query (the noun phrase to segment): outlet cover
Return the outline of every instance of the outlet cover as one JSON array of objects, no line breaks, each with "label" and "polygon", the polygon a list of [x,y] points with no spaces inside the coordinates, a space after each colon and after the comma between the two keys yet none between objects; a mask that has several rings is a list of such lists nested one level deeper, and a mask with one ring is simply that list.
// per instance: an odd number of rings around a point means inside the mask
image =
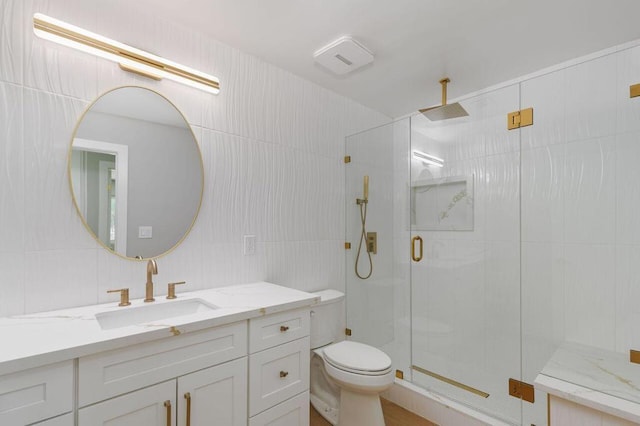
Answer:
[{"label": "outlet cover", "polygon": [[256,250],[256,236],[254,235],[245,235],[243,238],[243,254],[246,255],[254,255]]}]

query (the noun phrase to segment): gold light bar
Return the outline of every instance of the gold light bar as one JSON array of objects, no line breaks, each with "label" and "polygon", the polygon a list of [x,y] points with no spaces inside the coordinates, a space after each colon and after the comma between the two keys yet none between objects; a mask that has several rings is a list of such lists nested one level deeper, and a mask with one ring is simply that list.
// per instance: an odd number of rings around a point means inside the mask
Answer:
[{"label": "gold light bar", "polygon": [[39,37],[101,57],[118,63],[122,69],[149,77],[158,80],[164,78],[168,79],[215,94],[219,93],[219,79],[213,76],[141,50],[110,39],[36,12],[34,16],[34,32]]}]

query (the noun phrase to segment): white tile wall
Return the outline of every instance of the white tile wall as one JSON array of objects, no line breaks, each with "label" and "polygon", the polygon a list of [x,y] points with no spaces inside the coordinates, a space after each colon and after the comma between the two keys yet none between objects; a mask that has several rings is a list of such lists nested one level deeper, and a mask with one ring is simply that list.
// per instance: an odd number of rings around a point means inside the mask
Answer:
[{"label": "white tile wall", "polygon": [[0,67],[0,80],[14,83],[21,84],[23,80],[23,61],[24,51],[23,47],[24,39],[22,31],[23,14],[24,12],[21,2],[11,1],[2,1],[0,4],[0,20],[2,29],[0,32],[0,63],[2,63],[2,67]]},{"label": "white tile wall", "polygon": [[3,142],[0,150],[3,161],[0,161],[0,181],[4,190],[0,192],[0,223],[13,224],[9,226],[3,226],[0,230],[0,252],[11,251],[22,252],[24,248],[24,222],[25,188],[23,136],[23,112],[21,106],[23,102],[23,90],[18,86],[6,83],[0,83],[0,111],[6,112],[0,115],[0,138]]},{"label": "white tile wall", "polygon": [[[612,135],[616,128],[617,70],[617,60],[616,55],[609,55],[581,64],[567,68],[565,75],[566,96],[565,100],[566,128],[566,138],[567,142]],[[524,106],[529,104],[523,101]]]},{"label": "white tile wall", "polygon": [[[67,152],[75,124],[86,107],[102,92],[124,85],[140,85],[159,91],[177,105],[192,126],[202,148],[206,182],[203,204],[193,231],[180,247],[159,260],[156,294],[164,294],[166,281],[187,280],[190,290],[266,279],[299,289],[344,288],[344,166],[342,162],[345,136],[390,121],[387,117],[246,54],[139,8],[132,2],[121,0],[86,2],[79,0],[4,0],[0,2],[0,131],[3,137],[0,198],[0,316],[116,300],[104,292],[110,288],[131,287],[132,298],[143,296],[145,265],[108,254],[89,237],[73,207],[67,180]],[[36,38],[32,30],[32,15],[38,11],[218,76],[221,81],[222,92],[217,97],[168,81],[157,82],[120,71],[117,65]],[[257,235],[257,250],[254,256],[242,256],[242,236],[248,234]]]},{"label": "white tile wall", "polygon": [[575,243],[589,243],[594,244],[613,243],[615,239],[616,197],[616,171],[615,140],[613,136],[568,143],[565,148],[565,166],[563,182],[564,194],[564,238],[566,242]]}]

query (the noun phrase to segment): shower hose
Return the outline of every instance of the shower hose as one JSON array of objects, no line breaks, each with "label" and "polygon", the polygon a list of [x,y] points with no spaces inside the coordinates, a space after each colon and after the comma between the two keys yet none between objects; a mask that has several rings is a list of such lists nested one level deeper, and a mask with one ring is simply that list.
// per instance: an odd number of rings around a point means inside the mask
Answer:
[{"label": "shower hose", "polygon": [[363,200],[357,200],[360,208],[361,226],[361,233],[355,264],[355,272],[358,278],[363,279],[367,279],[371,276],[373,268],[372,260],[370,251],[368,249],[366,250],[369,261],[370,268],[368,273],[365,277],[359,273],[358,267],[359,259],[363,243],[364,242],[366,246],[366,232],[365,228],[367,212],[367,199]]}]

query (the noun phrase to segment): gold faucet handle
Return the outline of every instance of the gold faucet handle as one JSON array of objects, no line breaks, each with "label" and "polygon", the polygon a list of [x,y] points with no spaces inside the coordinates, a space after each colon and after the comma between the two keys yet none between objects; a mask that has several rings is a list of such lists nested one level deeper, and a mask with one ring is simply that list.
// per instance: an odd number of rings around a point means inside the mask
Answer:
[{"label": "gold faucet handle", "polygon": [[178,282],[168,283],[168,293],[166,299],[173,299],[177,298],[176,294],[175,293],[175,286],[177,285],[181,285],[186,283],[186,281],[180,281],[182,282]]},{"label": "gold faucet handle", "polygon": [[129,288],[125,288],[123,289],[108,290],[107,293],[120,293],[120,302],[118,306],[127,306],[131,305],[130,301],[129,300]]}]

